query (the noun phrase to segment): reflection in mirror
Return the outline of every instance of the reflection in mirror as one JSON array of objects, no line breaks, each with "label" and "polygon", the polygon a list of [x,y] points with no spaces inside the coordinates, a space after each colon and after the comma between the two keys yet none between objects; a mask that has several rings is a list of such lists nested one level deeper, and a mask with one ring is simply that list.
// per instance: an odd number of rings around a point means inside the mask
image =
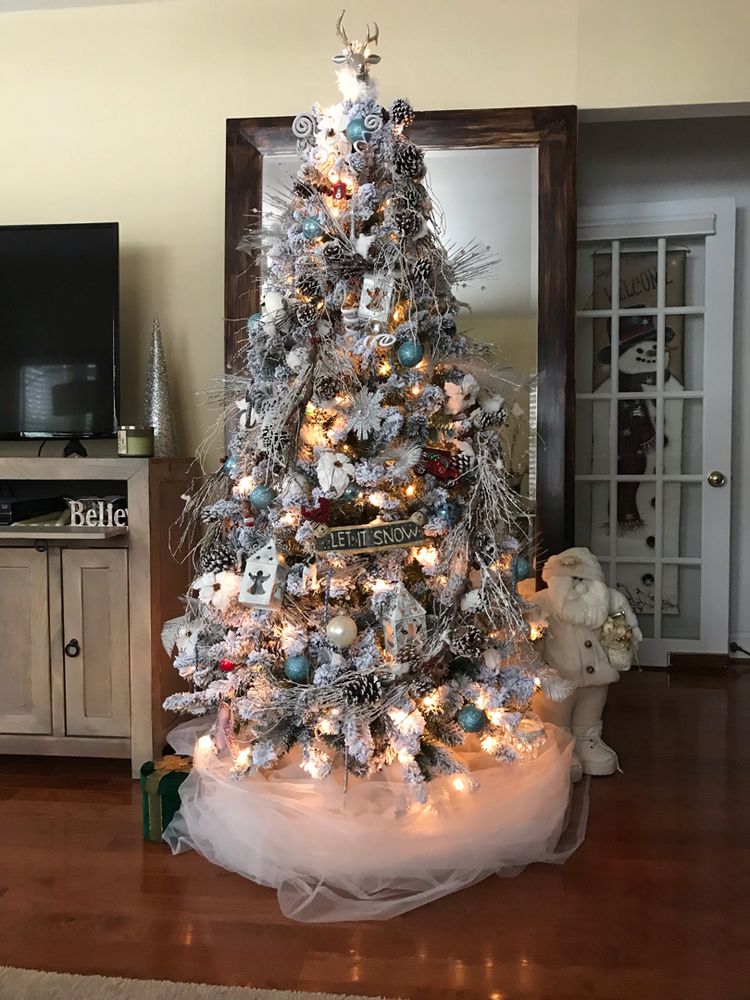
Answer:
[{"label": "reflection in mirror", "polygon": [[[537,328],[538,310],[538,148],[516,148],[427,150],[426,154],[427,178],[443,243],[449,246],[462,246],[473,242],[490,247],[498,262],[492,272],[476,283],[454,289],[457,298],[467,305],[459,314],[459,329],[467,335],[492,347],[492,368],[498,381],[497,390],[517,404],[507,430],[506,446],[519,493],[535,500]],[[274,195],[286,194],[300,162],[294,154],[263,156],[263,216],[274,213]]]}]

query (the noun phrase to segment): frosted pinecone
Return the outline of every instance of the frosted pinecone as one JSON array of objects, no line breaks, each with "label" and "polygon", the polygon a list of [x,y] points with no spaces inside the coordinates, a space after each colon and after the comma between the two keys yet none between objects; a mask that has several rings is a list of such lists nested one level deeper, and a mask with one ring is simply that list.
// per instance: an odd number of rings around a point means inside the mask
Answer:
[{"label": "frosted pinecone", "polygon": [[413,108],[407,99],[402,98],[398,98],[393,101],[390,111],[392,121],[394,125],[402,127],[407,127],[413,123],[415,117]]},{"label": "frosted pinecone", "polygon": [[414,236],[419,232],[423,224],[423,217],[417,212],[410,209],[395,213],[394,221],[399,235],[403,237]]},{"label": "frosted pinecone", "polygon": [[319,299],[322,295],[321,286],[318,277],[314,276],[308,276],[299,280],[297,284],[297,291],[300,296],[309,299]]},{"label": "frosted pinecone", "polygon": [[297,320],[300,325],[304,327],[308,327],[314,325],[318,318],[318,309],[311,303],[306,303],[297,308]]},{"label": "frosted pinecone", "polygon": [[378,677],[372,673],[356,677],[344,683],[344,696],[347,703],[362,705],[378,701],[382,695],[382,686]]},{"label": "frosted pinecone", "polygon": [[234,568],[236,563],[236,557],[235,553],[229,546],[222,542],[217,542],[212,544],[203,551],[201,555],[201,566],[205,572],[210,572],[217,573]]},{"label": "frosted pinecone", "polygon": [[473,658],[477,658],[483,653],[486,648],[486,640],[483,631],[475,625],[471,624],[467,624],[459,627],[454,631],[450,641],[451,648],[455,653]]},{"label": "frosted pinecone", "polygon": [[394,149],[393,158],[394,168],[397,173],[407,177],[418,178],[422,176],[424,172],[424,155],[422,150],[413,144],[408,142],[399,142]]},{"label": "frosted pinecone", "polygon": [[412,279],[416,281],[426,281],[430,278],[432,271],[432,264],[431,259],[427,256],[423,256],[416,261],[412,268]]},{"label": "frosted pinecone", "polygon": [[316,378],[314,384],[314,395],[321,400],[328,400],[332,399],[341,392],[344,387],[342,379],[338,376],[334,374],[323,374]]}]

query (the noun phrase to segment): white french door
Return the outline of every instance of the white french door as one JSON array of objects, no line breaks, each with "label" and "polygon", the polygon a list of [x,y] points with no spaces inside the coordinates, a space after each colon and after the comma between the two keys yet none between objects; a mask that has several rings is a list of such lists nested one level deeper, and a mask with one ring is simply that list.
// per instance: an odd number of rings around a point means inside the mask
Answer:
[{"label": "white french door", "polygon": [[579,211],[578,296],[576,359],[576,543],[589,546],[601,562],[609,584],[626,593],[638,615],[645,638],[638,657],[645,665],[666,666],[672,653],[726,653],[728,641],[732,351],[735,230],[735,207],[733,198],[595,207]]}]

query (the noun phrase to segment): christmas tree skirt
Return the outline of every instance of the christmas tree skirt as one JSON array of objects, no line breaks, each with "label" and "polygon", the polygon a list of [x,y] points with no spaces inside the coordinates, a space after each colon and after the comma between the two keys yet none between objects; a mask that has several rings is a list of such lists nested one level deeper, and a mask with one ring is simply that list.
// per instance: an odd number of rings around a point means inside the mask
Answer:
[{"label": "christmas tree skirt", "polygon": [[460,753],[478,787],[471,792],[466,779],[438,778],[430,782],[428,803],[410,805],[398,764],[366,781],[350,777],[346,793],[339,775],[316,782],[295,763],[239,780],[230,777],[231,760],[197,744],[194,749],[194,769],[181,788],[181,809],[163,835],[175,853],[192,847],[212,862],[259,883],[276,889],[283,914],[295,920],[310,922],[386,919],[425,904],[496,874],[515,875],[532,862],[563,863],[582,841],[585,824],[585,802],[578,804],[576,821],[571,820],[569,767],[573,741],[559,730],[549,726],[547,740],[536,758],[512,764],[500,763],[480,751]]}]

